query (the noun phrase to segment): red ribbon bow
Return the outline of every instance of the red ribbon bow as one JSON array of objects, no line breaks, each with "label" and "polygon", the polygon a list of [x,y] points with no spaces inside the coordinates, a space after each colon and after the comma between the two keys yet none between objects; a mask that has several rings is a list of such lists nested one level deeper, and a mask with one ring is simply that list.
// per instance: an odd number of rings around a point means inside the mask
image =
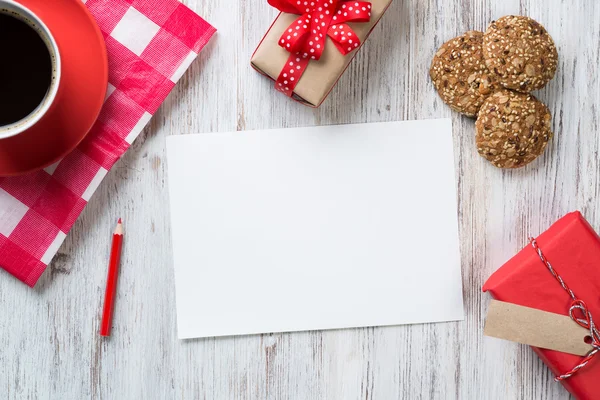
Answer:
[{"label": "red ribbon bow", "polygon": [[294,89],[310,60],[319,60],[324,50],[326,38],[328,35],[342,55],[346,55],[359,47],[361,43],[356,34],[345,22],[370,22],[371,10],[371,3],[363,1],[319,0],[268,0],[269,4],[282,12],[300,15],[284,32],[279,40],[279,45],[291,53],[276,82],[276,89],[291,97]]}]

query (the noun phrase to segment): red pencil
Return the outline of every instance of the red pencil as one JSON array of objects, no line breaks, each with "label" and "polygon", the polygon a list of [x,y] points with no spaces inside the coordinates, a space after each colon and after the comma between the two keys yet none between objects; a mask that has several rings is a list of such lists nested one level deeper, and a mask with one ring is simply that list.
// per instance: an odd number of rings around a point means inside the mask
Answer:
[{"label": "red pencil", "polygon": [[100,333],[103,336],[110,336],[111,327],[112,325],[112,317],[116,293],[118,274],[121,252],[123,236],[122,220],[119,218],[117,226],[114,232],[109,266],[103,311]]}]

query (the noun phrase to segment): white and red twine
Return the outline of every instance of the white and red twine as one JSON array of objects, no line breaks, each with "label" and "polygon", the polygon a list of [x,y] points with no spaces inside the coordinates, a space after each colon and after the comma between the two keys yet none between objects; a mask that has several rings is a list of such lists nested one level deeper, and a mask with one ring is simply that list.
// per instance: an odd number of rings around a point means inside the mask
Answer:
[{"label": "white and red twine", "polygon": [[[583,300],[580,300],[568,286],[546,258],[534,238],[530,238],[530,242],[540,259],[566,292],[568,293],[572,300],[569,310],[569,315],[574,322],[590,331],[591,345],[593,348],[577,365],[567,372],[556,377],[554,381],[562,381],[571,377],[587,365],[596,355],[600,350],[600,333],[596,327],[591,313]],[[576,315],[577,311],[582,314]]]}]

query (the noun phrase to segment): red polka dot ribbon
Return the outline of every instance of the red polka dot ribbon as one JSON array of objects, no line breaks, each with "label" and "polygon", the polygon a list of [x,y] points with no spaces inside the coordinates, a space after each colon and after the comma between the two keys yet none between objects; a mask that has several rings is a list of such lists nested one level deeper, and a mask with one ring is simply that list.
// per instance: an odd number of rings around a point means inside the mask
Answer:
[{"label": "red polka dot ribbon", "polygon": [[294,89],[308,65],[310,60],[319,60],[324,50],[326,37],[329,36],[341,54],[346,55],[359,47],[361,43],[355,32],[345,22],[369,22],[371,14],[371,3],[363,1],[316,0],[268,0],[269,4],[282,12],[300,15],[284,32],[279,41],[279,45],[291,53],[275,84],[276,89],[291,97]]}]

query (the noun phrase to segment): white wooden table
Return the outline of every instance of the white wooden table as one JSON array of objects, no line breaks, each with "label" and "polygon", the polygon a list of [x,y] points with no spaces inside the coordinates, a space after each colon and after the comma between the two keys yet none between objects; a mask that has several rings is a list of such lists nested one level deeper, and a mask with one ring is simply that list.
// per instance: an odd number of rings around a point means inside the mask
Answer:
[{"label": "white wooden table", "polygon": [[[600,2],[581,0],[396,0],[322,108],[314,110],[290,101],[272,89],[272,84],[249,68],[249,56],[277,13],[263,0],[185,0],[187,4],[220,30],[128,153],[108,175],[36,288],[31,290],[2,271],[0,275],[0,398],[5,399],[428,399],[568,399],[568,395],[529,348],[481,336],[489,297],[479,291],[486,278],[525,245],[528,234],[536,235],[568,211],[580,209],[596,228],[600,228],[599,110],[600,106]],[[176,339],[175,299],[166,179],[165,136],[177,134],[446,117],[453,117],[458,183],[460,228],[466,321],[454,323],[182,341]],[[553,112],[556,137],[542,159],[519,171],[498,171],[476,154],[473,121],[451,112],[437,97],[428,77],[428,66],[435,49],[446,40],[470,29],[484,30],[488,22],[505,14],[528,14],[543,23],[559,45],[560,63],[557,78],[538,95]],[[112,338],[106,340],[97,335],[111,230],[122,215],[127,233]],[[443,240],[431,226],[431,240]],[[434,162],[423,153],[423,163]]]}]

